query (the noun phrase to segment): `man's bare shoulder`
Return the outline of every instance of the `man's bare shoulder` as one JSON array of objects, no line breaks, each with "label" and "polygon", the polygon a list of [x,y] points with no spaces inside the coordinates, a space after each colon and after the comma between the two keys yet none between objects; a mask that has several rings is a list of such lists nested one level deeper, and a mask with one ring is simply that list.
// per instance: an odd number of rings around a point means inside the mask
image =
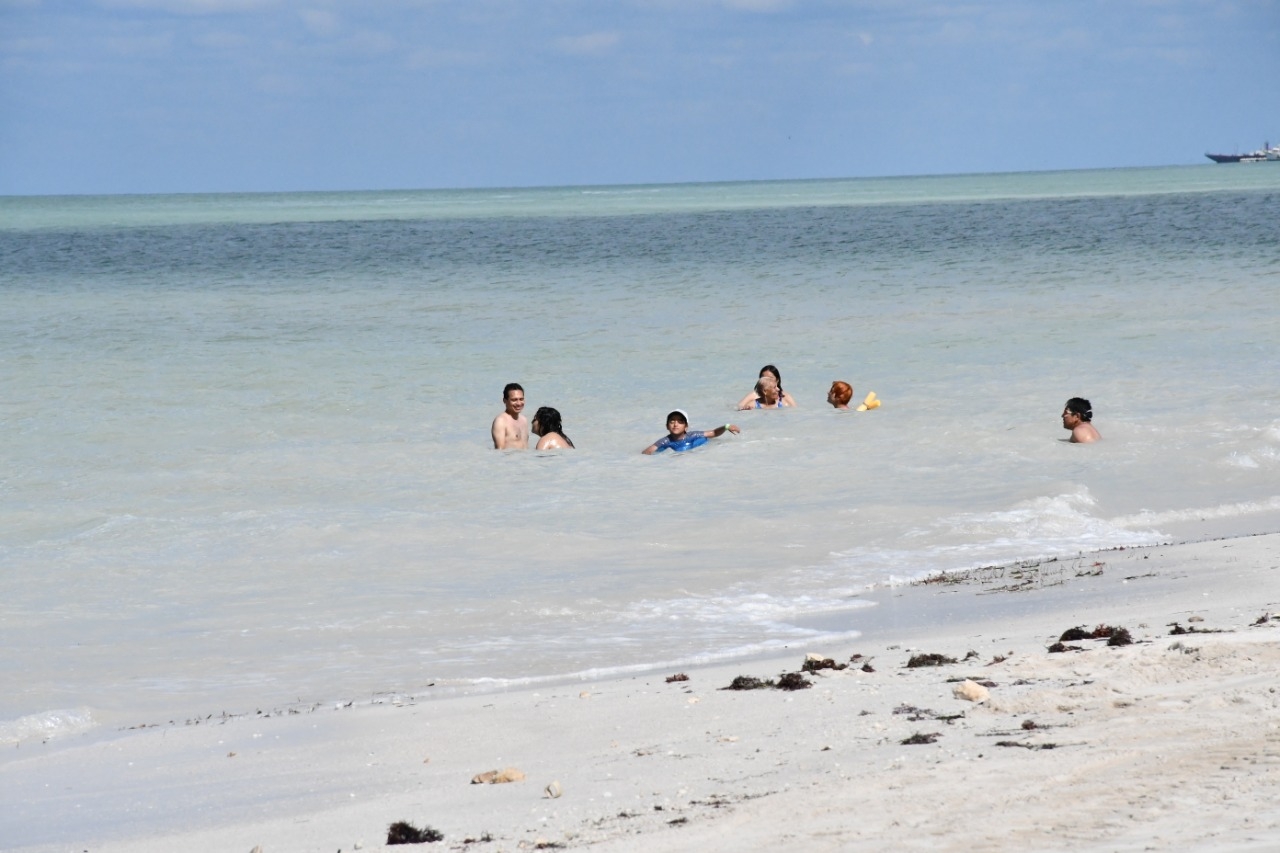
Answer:
[{"label": "man's bare shoulder", "polygon": [[1076,443],[1091,443],[1100,440],[1101,436],[1095,427],[1088,423],[1081,423],[1072,430],[1071,442]]}]

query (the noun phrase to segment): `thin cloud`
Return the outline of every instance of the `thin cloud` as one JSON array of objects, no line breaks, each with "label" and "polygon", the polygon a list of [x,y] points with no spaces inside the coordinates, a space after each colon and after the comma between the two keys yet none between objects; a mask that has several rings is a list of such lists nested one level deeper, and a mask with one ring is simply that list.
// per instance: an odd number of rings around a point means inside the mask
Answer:
[{"label": "thin cloud", "polygon": [[278,5],[279,0],[95,0],[98,6],[109,9],[140,9],[160,11],[181,15],[204,15],[234,13],[263,9]]},{"label": "thin cloud", "polygon": [[297,78],[286,75],[265,75],[255,80],[255,88],[259,91],[267,94],[285,96],[294,96],[302,93],[303,87],[301,83]]},{"label": "thin cloud", "polygon": [[486,56],[480,52],[455,50],[445,50],[430,48],[422,48],[411,53],[407,60],[407,67],[412,70],[420,70],[438,68],[463,67],[472,67],[484,64],[486,60]]},{"label": "thin cloud", "polygon": [[620,36],[614,32],[598,32],[580,36],[559,38],[556,42],[556,47],[560,52],[572,55],[591,56],[598,56],[609,52],[620,42]]},{"label": "thin cloud", "polygon": [[307,29],[315,35],[323,37],[330,37],[335,35],[341,30],[340,20],[336,14],[327,10],[311,9],[303,9],[298,13]]},{"label": "thin cloud", "polygon": [[138,36],[113,36],[106,39],[105,43],[109,51],[117,55],[130,57],[145,56],[162,56],[171,53],[173,44],[173,33],[161,33],[156,35]]},{"label": "thin cloud", "polygon": [[744,11],[769,13],[782,11],[795,5],[794,0],[721,0],[726,8]]}]

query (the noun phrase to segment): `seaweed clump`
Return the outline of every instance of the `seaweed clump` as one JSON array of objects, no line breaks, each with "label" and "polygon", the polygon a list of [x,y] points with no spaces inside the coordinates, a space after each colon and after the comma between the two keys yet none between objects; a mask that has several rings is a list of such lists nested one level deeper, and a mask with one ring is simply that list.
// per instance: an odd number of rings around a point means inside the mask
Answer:
[{"label": "seaweed clump", "polygon": [[806,679],[799,673],[786,673],[780,677],[775,686],[779,689],[792,691],[793,690],[806,689],[812,687],[812,682]]},{"label": "seaweed clump", "polygon": [[837,663],[831,658],[816,660],[810,659],[805,661],[802,666],[802,672],[816,672],[824,669],[843,670],[847,668],[849,664]]},{"label": "seaweed clump", "polygon": [[901,741],[901,745],[911,745],[932,744],[940,737],[940,733],[916,733]]},{"label": "seaweed clump", "polygon": [[1129,631],[1124,628],[1115,628],[1108,638],[1107,645],[1112,647],[1129,645],[1135,643]]},{"label": "seaweed clump", "polygon": [[913,655],[906,664],[906,668],[911,668],[939,666],[957,663],[957,659],[940,654],[932,653]]},{"label": "seaweed clump", "polygon": [[754,690],[770,688],[792,691],[812,687],[812,683],[804,678],[802,673],[784,673],[777,681],[771,680],[764,680],[749,676],[737,676],[724,690]]},{"label": "seaweed clump", "polygon": [[399,821],[390,825],[386,842],[388,846],[394,845],[438,842],[444,839],[444,835],[437,830],[428,826],[420,829],[409,822]]}]

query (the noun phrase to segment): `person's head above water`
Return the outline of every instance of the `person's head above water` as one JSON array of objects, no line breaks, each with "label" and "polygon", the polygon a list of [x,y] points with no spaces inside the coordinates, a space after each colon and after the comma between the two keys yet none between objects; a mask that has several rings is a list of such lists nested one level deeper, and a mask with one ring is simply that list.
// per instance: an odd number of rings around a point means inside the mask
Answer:
[{"label": "person's head above water", "polygon": [[1071,437],[1067,440],[1073,443],[1090,443],[1101,439],[1100,433],[1091,423],[1093,415],[1091,404],[1086,398],[1073,397],[1066,402],[1061,416],[1063,428],[1071,432]]},{"label": "person's head above water", "polygon": [[1080,420],[1087,423],[1091,421],[1093,415],[1090,401],[1084,398],[1074,397],[1068,400],[1064,408],[1064,412],[1069,412],[1078,416]]},{"label": "person's head above water", "polygon": [[562,418],[558,410],[550,407],[540,407],[537,411],[532,422],[532,431],[539,435],[545,435],[551,433],[562,433]]},{"label": "person's head above water", "polygon": [[669,449],[675,452],[682,452],[705,444],[707,440],[721,436],[727,431],[736,434],[741,432],[736,425],[729,423],[716,427],[712,430],[690,432],[688,428],[689,420],[687,415],[683,410],[677,409],[670,412],[666,417],[667,435],[645,448],[641,453],[649,455]]},{"label": "person's head above water", "polygon": [[557,437],[561,438],[570,448],[575,447],[572,441],[564,432],[561,415],[557,409],[550,407],[539,407],[531,423],[531,429],[537,435],[544,439],[538,443],[538,449],[557,448],[562,446],[553,440]]},{"label": "person's head above water", "polygon": [[836,381],[832,383],[827,399],[829,403],[837,408],[847,408],[850,401],[853,395],[853,388],[849,384],[842,381]]},{"label": "person's head above water", "polygon": [[772,376],[778,387],[781,394],[781,380],[780,373],[777,367],[771,364],[766,364],[759,372],[758,377],[763,377],[767,374]]},{"label": "person's head above water", "polygon": [[756,385],[756,392],[762,401],[771,405],[777,402],[780,397],[781,391],[779,384],[775,377],[767,373],[762,373]]}]

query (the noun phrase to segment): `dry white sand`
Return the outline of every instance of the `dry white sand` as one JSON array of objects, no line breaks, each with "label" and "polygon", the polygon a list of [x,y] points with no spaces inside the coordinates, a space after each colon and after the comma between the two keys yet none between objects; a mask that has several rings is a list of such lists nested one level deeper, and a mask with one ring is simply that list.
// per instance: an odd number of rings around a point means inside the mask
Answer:
[{"label": "dry white sand", "polygon": [[[600,851],[727,850],[1280,850],[1280,534],[1172,546],[1110,551],[1074,560],[971,572],[962,582],[880,590],[878,608],[856,614],[864,637],[842,648],[797,648],[788,658],[688,670],[688,681],[666,682],[668,673],[526,691],[206,720],[52,744],[23,743],[0,763],[0,848],[25,851],[311,851],[383,850],[389,824],[401,820],[443,832],[444,841],[395,850],[497,850],[583,848]],[[723,691],[737,675],[771,678],[800,669],[808,652],[855,665],[808,674],[808,690]],[[1136,642],[1123,647],[1082,639],[1078,651],[1048,652],[1066,628],[1126,627]],[[507,784],[470,785],[476,773],[518,767],[527,778]],[[969,702],[952,694],[961,678],[989,683],[987,701]],[[953,665],[907,668],[908,659],[923,652],[959,658]],[[552,799],[543,790],[554,781],[564,793]],[[1174,622],[1193,633],[1170,635]],[[933,742],[904,745],[915,734]]]}]

